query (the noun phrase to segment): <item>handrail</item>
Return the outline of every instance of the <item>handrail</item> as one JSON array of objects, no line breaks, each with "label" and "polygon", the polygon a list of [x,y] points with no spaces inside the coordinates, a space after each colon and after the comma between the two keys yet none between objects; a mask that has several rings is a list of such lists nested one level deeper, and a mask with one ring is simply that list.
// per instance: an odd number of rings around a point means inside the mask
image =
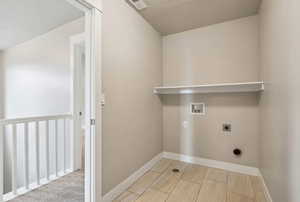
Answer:
[{"label": "handrail", "polygon": [[59,119],[72,119],[73,117],[73,115],[71,114],[61,114],[59,115],[44,116],[30,117],[19,118],[11,119],[0,119],[0,125],[6,125],[15,124],[26,123],[40,121],[56,120]]},{"label": "handrail", "polygon": [[[11,153],[11,192],[4,194],[3,191],[3,187],[0,183],[0,202],[7,198],[10,200],[11,198],[28,191],[52,180],[58,178],[65,173],[69,172],[65,165],[66,165],[66,146],[67,142],[70,142],[70,148],[73,148],[74,142],[73,132],[72,132],[70,123],[73,119],[73,115],[69,113],[65,114],[53,115],[48,116],[26,117],[7,119],[0,119],[0,171],[3,171],[3,158],[4,146],[3,137],[6,135],[10,135],[12,148]],[[23,174],[24,184],[20,189],[17,185],[19,174],[19,169],[17,165],[19,157],[17,152],[20,148],[20,144],[24,146],[22,148],[24,155],[22,154],[21,158],[24,158]],[[50,174],[50,165],[52,162],[50,157],[50,135],[54,137],[55,142],[51,144],[54,148],[54,160],[55,174]],[[29,157],[33,159],[36,163],[35,169],[36,179],[32,184],[30,181]],[[45,167],[45,171],[46,175],[45,178],[41,179],[40,170],[41,166],[40,157],[40,152],[44,149]],[[35,156],[30,157],[29,152],[29,147],[33,147],[35,151]],[[64,166],[61,170],[58,166],[59,159],[63,159]],[[44,134],[45,141],[40,142],[40,133]],[[31,142],[29,138],[30,135],[35,135],[35,141]],[[63,150],[62,154],[59,154],[58,149],[62,145]],[[70,161],[74,161],[74,156],[71,152]],[[0,178],[3,182],[3,172],[0,172]],[[20,132],[22,133],[23,139],[18,138]],[[29,125],[35,127],[35,130],[29,128]],[[7,130],[6,126],[11,126],[11,130]],[[22,131],[17,129],[22,125]],[[41,131],[41,124],[43,126]],[[43,125],[44,121],[46,125]],[[51,124],[51,130],[50,127],[50,122]],[[61,140],[62,144],[59,143]]]}]

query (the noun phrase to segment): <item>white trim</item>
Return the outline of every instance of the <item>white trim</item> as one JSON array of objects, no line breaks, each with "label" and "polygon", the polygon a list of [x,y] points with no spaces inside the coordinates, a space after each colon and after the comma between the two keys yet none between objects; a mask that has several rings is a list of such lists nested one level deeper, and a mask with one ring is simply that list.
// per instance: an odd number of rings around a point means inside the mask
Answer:
[{"label": "white trim", "polygon": [[85,43],[85,36],[87,36],[83,33],[79,34],[77,34],[70,37],[71,47],[75,45]]},{"label": "white trim", "polygon": [[189,163],[197,164],[209,167],[222,169],[234,172],[250,175],[256,176],[260,176],[260,172],[258,168],[245,166],[242,165],[225,162],[202,158],[189,156],[187,155],[173,153],[167,152],[163,152],[163,157],[166,158],[174,160],[177,160]]},{"label": "white trim", "polygon": [[266,184],[265,180],[262,174],[260,172],[260,177],[264,187],[264,192],[266,193],[264,193],[266,197],[268,202],[273,202],[273,201],[268,188]]},{"label": "white trim", "polygon": [[72,5],[76,8],[84,12],[88,12],[95,6],[93,6],[85,0],[64,0],[66,1]]},{"label": "white trim", "polygon": [[103,9],[102,2],[104,0],[65,0],[67,1],[75,7],[81,10],[88,12],[90,8],[91,9],[96,9],[100,12],[103,13]]},{"label": "white trim", "polygon": [[90,194],[85,194],[85,202],[94,202],[102,200],[102,162],[101,158],[102,144],[101,140],[102,138],[102,128],[101,123],[102,111],[97,109],[97,93],[102,91],[101,85],[102,81],[101,74],[101,68],[102,64],[101,57],[101,27],[102,15],[100,11],[93,7],[90,12],[86,13],[86,52],[86,62],[85,82],[89,89],[85,91],[86,105],[85,111],[86,121],[85,154],[85,191]]},{"label": "white trim", "polygon": [[[102,89],[96,84],[101,84],[102,77],[95,73],[102,71],[101,70],[102,63],[101,58],[101,39],[100,35],[102,31],[101,28],[101,22],[102,18],[101,11],[90,3],[89,0],[65,0],[67,1],[79,9],[85,12],[85,42],[86,56],[85,79],[87,90],[85,92],[85,122],[86,124],[85,131],[86,129],[85,144],[85,197],[84,202],[92,202],[101,201],[102,197],[102,167],[101,154],[102,146],[101,141],[96,142],[97,138],[100,139],[102,138],[101,120],[102,112],[96,109],[97,97],[96,92]],[[92,118],[97,124],[95,125],[91,124]],[[96,112],[97,110],[97,117],[95,116]],[[96,149],[100,151],[96,153]],[[97,168],[95,167],[97,162]]]},{"label": "white trim", "polygon": [[[85,192],[88,193],[92,193],[90,194],[85,194],[85,202],[94,202],[92,199],[95,192],[92,191],[91,187],[92,175],[92,171],[91,166],[92,168],[92,162],[94,159],[91,154],[91,127],[89,123],[91,118],[90,111],[90,106],[85,105],[85,119],[87,126],[86,124],[85,131],[85,184]],[[92,11],[85,14],[85,31],[86,37],[85,41],[86,59],[85,80],[85,87],[89,87],[89,91],[85,89],[85,104],[90,103],[91,96],[90,87],[90,83],[91,59],[91,51],[92,49],[91,42],[93,39],[91,38],[92,34],[93,27],[92,22]]]},{"label": "white trim", "polygon": [[43,121],[54,120],[67,119],[71,119],[73,118],[72,114],[62,114],[60,115],[54,115],[46,116],[28,117],[24,117],[12,119],[0,119],[0,125],[8,125],[13,124],[26,123],[39,121],[39,122]]},{"label": "white trim", "polygon": [[[82,80],[84,80],[82,72],[86,70],[82,65],[82,54],[85,53],[85,39],[86,37],[84,32],[80,34],[74,35],[70,37],[70,63],[72,75],[72,79],[71,86],[72,91],[71,95],[72,97],[70,107],[71,105],[71,109],[73,116],[73,131],[71,141],[71,153],[73,156],[71,164],[73,170],[81,169],[81,154],[80,156],[81,151],[80,147],[82,138],[81,137],[82,119],[80,113],[83,109],[81,108],[82,106],[81,100],[85,95],[81,92],[82,88]],[[86,91],[90,91],[89,86],[84,86]]]},{"label": "white trim", "polygon": [[[91,37],[92,41],[91,42],[92,46],[91,51],[91,81],[91,108],[90,114],[94,124],[91,124],[91,138],[90,142],[91,146],[91,169],[91,189],[92,195],[91,202],[102,201],[102,114],[101,101],[100,103],[102,92],[102,30],[102,13],[98,10],[95,7],[92,11],[92,32]],[[97,106],[100,106],[98,110]]]},{"label": "white trim", "polygon": [[4,186],[4,171],[3,173],[4,169],[4,128],[1,124],[0,126],[0,173],[1,171],[0,176],[0,202],[3,202]]},{"label": "white trim", "polygon": [[229,171],[248,175],[257,176],[261,178],[264,186],[265,191],[265,195],[269,201],[267,202],[273,202],[268,189],[262,176],[258,168],[245,166],[237,164],[230,163],[208,159],[179,154],[168,152],[162,152],[155,157],[134,173],[125,180],[118,185],[105,195],[102,199],[103,202],[111,202],[130,187],[134,182],[142,176],[154,166],[157,162],[163,158],[171,159],[172,160],[176,160],[188,163],[196,164],[213,168],[217,168]]},{"label": "white trim", "polygon": [[154,166],[158,161],[162,159],[163,155],[163,153],[160,153],[138,170],[135,172],[125,180],[109,192],[103,197],[103,202],[108,202],[112,201],[117,197],[123,192],[129,188],[136,180],[142,176]]}]

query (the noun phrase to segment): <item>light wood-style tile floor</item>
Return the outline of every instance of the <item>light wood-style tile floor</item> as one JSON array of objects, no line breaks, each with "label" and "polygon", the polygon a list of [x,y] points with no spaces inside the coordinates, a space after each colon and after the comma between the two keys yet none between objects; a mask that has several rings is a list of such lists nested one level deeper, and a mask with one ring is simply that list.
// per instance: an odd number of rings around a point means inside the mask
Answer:
[{"label": "light wood-style tile floor", "polygon": [[[165,159],[161,159],[153,168],[140,178],[126,191],[114,200],[114,202],[185,202],[268,202],[265,196],[263,185],[259,177],[230,172],[224,170],[212,168]],[[179,169],[180,172],[173,172],[173,169]]]}]

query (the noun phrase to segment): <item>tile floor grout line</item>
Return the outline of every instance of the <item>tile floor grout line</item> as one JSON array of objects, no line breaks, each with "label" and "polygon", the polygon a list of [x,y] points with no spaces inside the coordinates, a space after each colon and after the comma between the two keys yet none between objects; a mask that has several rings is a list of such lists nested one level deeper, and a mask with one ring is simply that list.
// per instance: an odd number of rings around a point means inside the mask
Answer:
[{"label": "tile floor grout line", "polygon": [[204,179],[203,179],[201,184],[200,187],[200,188],[197,194],[195,202],[197,202],[200,195],[200,193],[203,187]]},{"label": "tile floor grout line", "polygon": [[[152,168],[146,172],[154,172],[158,174],[156,178],[151,182],[149,186],[148,185],[142,193],[137,195],[136,193],[129,191],[131,193],[135,194],[139,197],[133,201],[139,200],[147,191],[152,189],[158,193],[165,194],[166,199],[163,199],[164,202],[169,201],[172,196],[179,185],[180,182],[183,181],[201,186],[195,196],[193,202],[197,202],[200,197],[201,192],[203,191],[205,182],[210,182],[223,184],[225,186],[225,190],[224,190],[226,194],[224,194],[223,202],[230,202],[231,194],[232,193],[235,195],[248,199],[253,202],[255,202],[257,193],[261,190],[259,186],[255,189],[253,189],[257,186],[254,186],[256,181],[247,175],[242,175],[247,177],[247,182],[250,186],[249,187],[253,192],[253,198],[243,194],[239,192],[231,191],[229,184],[230,178],[230,172],[223,169],[218,170],[224,171],[223,178],[218,181],[219,177],[215,178],[216,177],[208,177],[209,175],[215,168],[207,167],[206,171],[201,179],[201,184],[193,181],[194,177],[198,176],[193,176],[188,180],[184,180],[183,177],[186,172],[188,172],[187,167],[189,163],[185,163],[185,165],[177,164],[172,162],[177,162],[174,160],[172,160],[169,166],[162,172],[153,171]],[[175,187],[166,192],[162,191],[158,188],[152,187],[158,180],[160,178],[166,173],[171,171],[169,170],[173,168],[181,168],[181,175],[174,175],[177,180],[173,182]],[[212,176],[217,176],[219,175],[215,175],[213,172]],[[236,172],[232,172],[233,174]],[[195,164],[190,164],[193,165]]]},{"label": "tile floor grout line", "polygon": [[152,169],[154,166],[147,172],[154,172],[159,174],[153,181],[145,190],[142,194],[138,195],[140,196],[134,201],[136,201],[141,197],[142,197],[143,194],[147,191],[151,189],[152,189],[159,192],[163,193],[165,192],[161,192],[161,191],[154,188],[152,188],[152,187],[157,180],[165,173],[163,172],[166,172],[170,165],[162,172],[153,171]]},{"label": "tile floor grout line", "polygon": [[[169,193],[168,192],[168,196],[166,200],[164,201],[167,201],[176,188],[177,187],[179,182],[178,181],[174,189]],[[180,182],[180,179],[179,180]]]},{"label": "tile floor grout line", "polygon": [[[183,174],[179,177],[179,180],[176,184],[176,185],[173,190],[168,193],[169,192],[166,193],[159,190],[158,189],[159,192],[167,194],[168,196],[165,201],[165,202],[169,199],[171,195],[174,191],[178,185],[179,181],[180,181]],[[170,167],[171,168],[172,167],[172,163],[173,161],[176,162],[173,160],[171,160],[168,167],[165,169],[164,173],[168,171]]]},{"label": "tile floor grout line", "polygon": [[198,192],[196,200],[197,201],[201,191],[203,189],[204,183],[205,180],[203,179],[201,184],[199,184],[200,186],[199,192]]},{"label": "tile floor grout line", "polygon": [[[167,201],[170,197],[174,191],[177,187],[180,182],[181,181],[182,181],[194,184],[201,186],[200,187],[199,192],[198,190],[197,194],[195,198],[195,201],[193,202],[196,202],[198,198],[198,194],[199,196],[200,191],[202,188],[202,184],[200,185],[197,183],[192,182],[188,180],[183,180],[183,176],[185,172],[185,170],[188,165],[186,165],[182,172],[181,176],[179,177],[179,181],[177,183],[175,187],[168,195],[167,199],[164,201]],[[188,164],[187,162],[186,164]],[[170,166],[171,168],[171,165]]]},{"label": "tile floor grout line", "polygon": [[225,202],[228,202],[229,186],[229,174],[230,173],[226,172],[226,184],[225,182],[226,186],[226,195]]},{"label": "tile floor grout line", "polygon": [[[146,188],[141,194],[137,193],[134,193],[140,197],[137,198],[140,198],[145,192],[149,190],[154,183],[161,175],[161,173],[155,172],[159,174],[153,181],[150,185],[146,187]],[[152,171],[151,169],[144,174],[144,175],[140,177],[137,181],[145,175],[150,172],[154,172],[156,171]],[[136,181],[132,184],[133,185],[134,185]],[[131,186],[127,189],[128,191]]]},{"label": "tile floor grout line", "polygon": [[203,181],[205,181],[206,180],[209,173],[209,168],[207,168],[207,172],[205,174]]},{"label": "tile floor grout line", "polygon": [[[250,176],[249,175],[250,184],[254,193],[253,201],[254,199],[256,202],[256,196],[258,193],[256,189],[254,189],[253,181],[252,180]],[[258,177],[259,181],[260,181],[260,180]]]},{"label": "tile floor grout line", "polygon": [[[167,194],[167,193],[161,191],[151,187],[155,184],[155,183],[168,169],[171,165],[170,165],[165,169],[163,170],[165,171],[160,172],[154,171],[152,170],[155,165],[150,169],[150,170],[145,173],[150,172],[154,172],[159,174],[155,180],[153,180],[153,182],[147,187],[143,193],[139,195],[139,197],[134,201],[136,201],[140,198],[141,198],[143,194],[151,189],[152,189],[158,192],[162,193]],[[169,164],[171,164],[170,162]]]}]

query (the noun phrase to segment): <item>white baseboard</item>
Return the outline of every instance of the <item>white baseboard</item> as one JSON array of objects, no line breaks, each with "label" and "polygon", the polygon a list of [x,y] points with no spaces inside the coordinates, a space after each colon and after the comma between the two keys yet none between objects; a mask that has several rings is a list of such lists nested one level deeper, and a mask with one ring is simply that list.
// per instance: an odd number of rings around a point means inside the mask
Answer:
[{"label": "white baseboard", "polygon": [[263,183],[265,194],[265,195],[267,198],[268,202],[273,202],[273,201],[268,188],[266,184],[265,180],[262,174],[260,172],[260,176]]},{"label": "white baseboard", "polygon": [[103,196],[102,201],[105,202],[111,202],[123,192],[127,190],[136,180],[142,176],[148,171],[163,157],[163,153],[162,153],[160,154],[159,154],[151,160],[138,170],[117,186],[109,192]]},{"label": "white baseboard", "polygon": [[265,194],[267,198],[268,202],[273,202],[269,190],[261,173],[259,169],[254,167],[250,167],[237,164],[219,161],[208,159],[203,158],[195,157],[179,154],[168,152],[163,152],[163,158],[169,158],[167,159],[177,160],[189,163],[196,164],[204,166],[222,169],[234,172],[236,172],[244,174],[256,176],[260,177],[263,183]]},{"label": "white baseboard", "polygon": [[196,164],[209,167],[222,169],[234,172],[236,172],[244,174],[256,176],[260,176],[260,172],[258,168],[245,166],[242,165],[225,162],[202,158],[173,153],[168,152],[164,152],[163,155],[164,159],[165,158],[182,161],[184,162]]},{"label": "white baseboard", "polygon": [[168,152],[164,152],[159,154],[134,173],[121,183],[105,195],[103,196],[102,201],[105,202],[111,202],[122,193],[128,189],[134,182],[148,171],[160,160],[163,158],[169,158],[167,159],[177,160],[189,163],[196,164],[209,167],[217,168],[249,175],[258,176],[262,178],[264,184],[266,195],[270,202],[272,202],[268,189],[262,176],[258,168],[246,166],[220,161],[196,157],[173,153]]}]

